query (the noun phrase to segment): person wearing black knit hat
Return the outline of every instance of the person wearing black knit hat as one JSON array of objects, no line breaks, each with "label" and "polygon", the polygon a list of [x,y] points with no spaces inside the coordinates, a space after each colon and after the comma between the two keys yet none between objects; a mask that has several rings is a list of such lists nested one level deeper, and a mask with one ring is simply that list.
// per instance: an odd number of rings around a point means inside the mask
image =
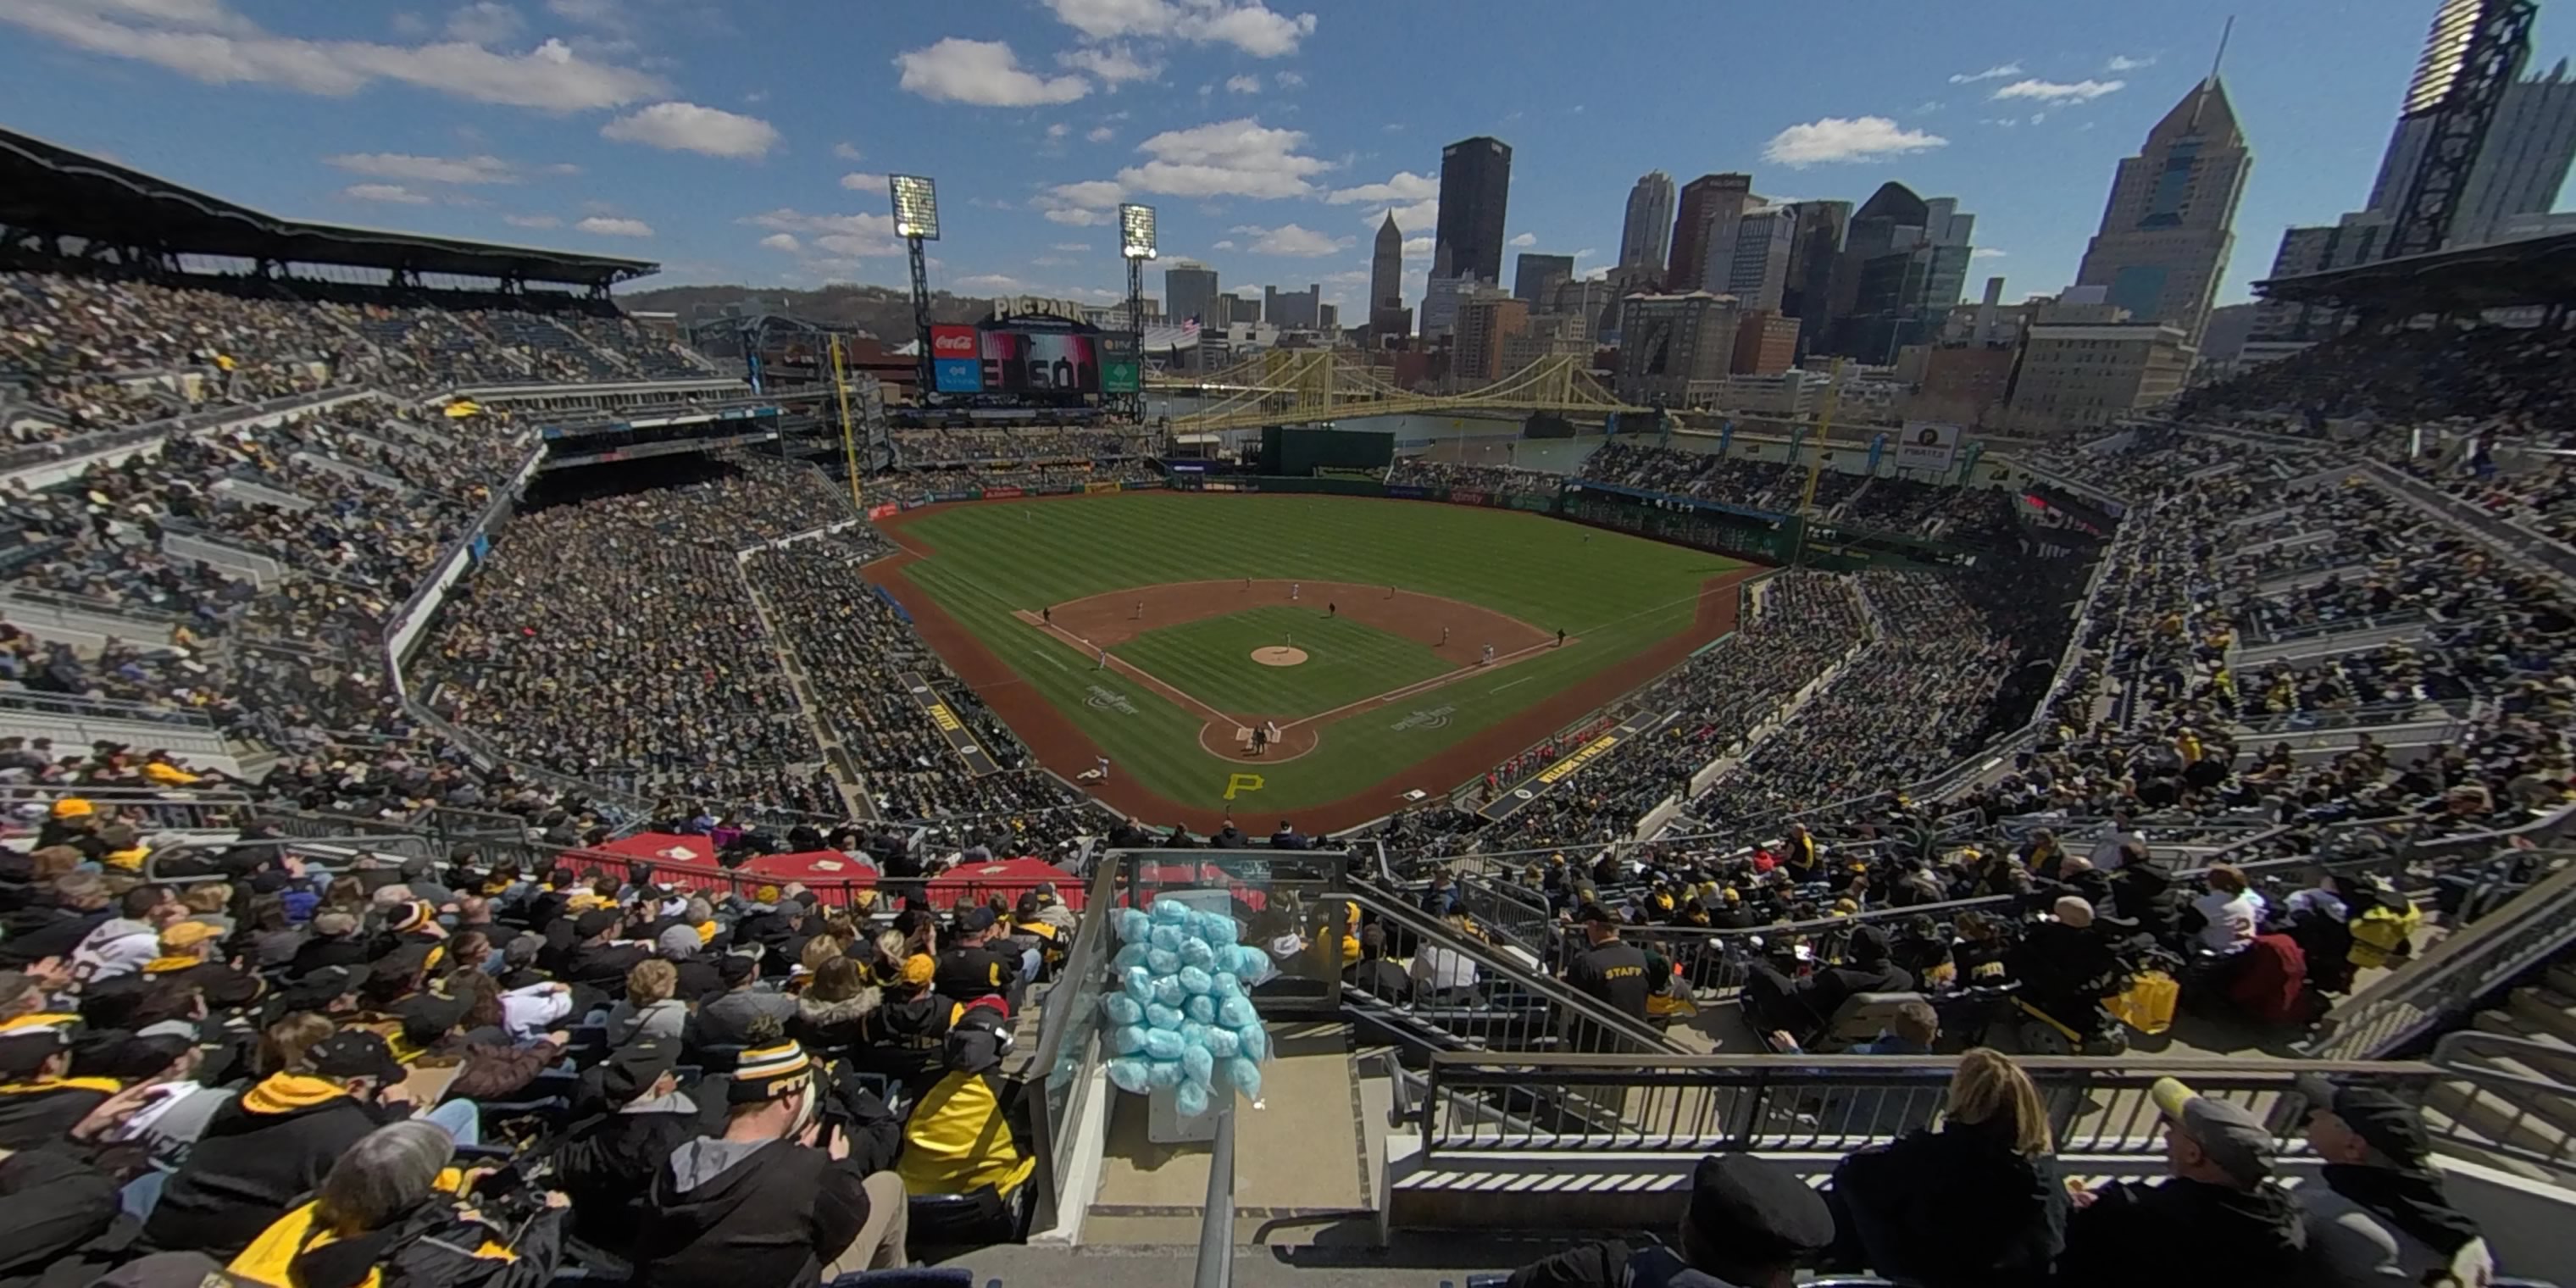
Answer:
[{"label": "person wearing black knit hat", "polygon": [[1647,1238],[1635,1243],[1613,1240],[1579,1246],[1520,1269],[1507,1281],[1507,1288],[1789,1288],[1800,1265],[1833,1242],[1834,1222],[1825,1201],[1788,1165],[1748,1153],[1704,1156],[1696,1166],[1687,1207],[1672,1246]]},{"label": "person wearing black knit hat", "polygon": [[884,1172],[862,1177],[814,1145],[821,1131],[819,1071],[803,1049],[765,1017],[752,1024],[752,1044],[739,1057],[727,1091],[727,1118],[721,1136],[689,1140],[674,1151],[653,1177],[634,1250],[635,1288],[800,1288],[850,1272],[907,1265],[905,1196],[900,1178]]},{"label": "person wearing black knit hat", "polygon": [[1803,1039],[1827,1022],[1846,999],[1860,993],[1909,992],[1915,987],[1911,974],[1892,964],[1889,944],[1883,931],[1867,924],[1853,931],[1842,962],[1793,981],[1766,960],[1749,961],[1744,993],[1762,1031],[1783,1030]]},{"label": "person wearing black knit hat", "polygon": [[2334,1284],[2399,1279],[2412,1283],[2432,1282],[2427,1276],[2446,1272],[2458,1283],[2484,1283],[2496,1270],[2478,1224],[2448,1202],[2439,1170],[2433,1166],[2430,1140],[2418,1110],[2385,1091],[2360,1085],[2338,1085],[2314,1074],[2300,1077],[2297,1087],[2306,1100],[2306,1138],[2323,1161],[2322,1185],[2299,1190],[2313,1255]]}]

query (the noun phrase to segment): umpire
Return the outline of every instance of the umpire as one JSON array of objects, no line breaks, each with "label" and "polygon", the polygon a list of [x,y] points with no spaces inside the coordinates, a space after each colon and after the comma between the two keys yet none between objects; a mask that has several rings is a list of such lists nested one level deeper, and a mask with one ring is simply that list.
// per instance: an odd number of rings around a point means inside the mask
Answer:
[{"label": "umpire", "polygon": [[[1566,981],[1574,990],[1597,1000],[1611,1010],[1644,1023],[1647,1012],[1647,1001],[1654,984],[1644,952],[1620,938],[1616,916],[1597,902],[1585,902],[1574,915],[1585,936],[1587,945],[1576,954],[1566,973]],[[1580,1023],[1570,1036],[1578,1050],[1601,1051],[1613,1049],[1607,1033],[1588,1023]]]}]

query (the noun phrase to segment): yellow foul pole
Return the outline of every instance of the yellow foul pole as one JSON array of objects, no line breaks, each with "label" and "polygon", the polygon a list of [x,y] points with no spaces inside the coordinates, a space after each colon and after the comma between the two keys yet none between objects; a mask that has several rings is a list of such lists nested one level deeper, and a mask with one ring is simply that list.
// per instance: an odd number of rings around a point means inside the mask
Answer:
[{"label": "yellow foul pole", "polygon": [[1801,520],[1812,520],[1813,498],[1817,488],[1825,446],[1829,441],[1832,422],[1838,406],[1843,359],[1837,357],[1830,368],[1828,389],[1818,415],[1816,452],[1812,459],[1800,510]]},{"label": "yellow foul pole", "polygon": [[853,433],[848,392],[840,345],[837,336],[830,339],[830,355],[839,409],[840,424],[852,504],[856,513],[865,514],[861,493],[858,462]]}]

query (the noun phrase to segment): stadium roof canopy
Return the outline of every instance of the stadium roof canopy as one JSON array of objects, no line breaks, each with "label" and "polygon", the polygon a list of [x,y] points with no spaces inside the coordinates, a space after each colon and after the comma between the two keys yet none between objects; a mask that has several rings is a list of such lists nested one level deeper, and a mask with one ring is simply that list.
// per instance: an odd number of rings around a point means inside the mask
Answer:
[{"label": "stadium roof canopy", "polygon": [[0,225],[163,252],[384,269],[390,272],[429,273],[576,284],[596,289],[660,271],[653,262],[281,219],[19,133],[0,129]]},{"label": "stadium roof canopy", "polygon": [[2253,289],[2270,301],[2384,309],[2403,314],[2458,312],[2564,304],[2576,299],[2576,234],[2560,234],[2394,258],[2342,268],[2257,282]]}]

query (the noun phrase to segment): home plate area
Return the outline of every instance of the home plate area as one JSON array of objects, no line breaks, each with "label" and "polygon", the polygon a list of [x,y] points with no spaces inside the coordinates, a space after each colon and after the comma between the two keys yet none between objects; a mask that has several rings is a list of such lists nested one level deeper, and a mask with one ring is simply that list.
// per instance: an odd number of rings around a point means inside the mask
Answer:
[{"label": "home plate area", "polygon": [[[1201,718],[1200,748],[1226,760],[1286,761],[1305,755],[1320,744],[1322,727],[1345,717],[1420,697],[1455,680],[1524,659],[1558,644],[1556,633],[1479,605],[1391,586],[1304,580],[1257,578],[1165,584],[1117,590],[1015,615],[1089,660]],[[1276,619],[1283,608],[1375,631],[1418,645],[1421,665],[1407,677],[1372,670],[1355,677],[1353,657],[1335,650],[1330,630],[1319,654],[1307,647],[1305,627],[1286,623],[1287,639],[1220,656],[1246,658],[1260,668],[1311,668],[1297,689],[1318,700],[1300,709],[1273,682],[1221,693],[1226,677],[1167,652],[1148,668],[1116,650],[1152,632],[1243,614]],[[1157,669],[1189,681],[1190,688],[1166,679]],[[1371,692],[1369,680],[1391,686]]]}]

